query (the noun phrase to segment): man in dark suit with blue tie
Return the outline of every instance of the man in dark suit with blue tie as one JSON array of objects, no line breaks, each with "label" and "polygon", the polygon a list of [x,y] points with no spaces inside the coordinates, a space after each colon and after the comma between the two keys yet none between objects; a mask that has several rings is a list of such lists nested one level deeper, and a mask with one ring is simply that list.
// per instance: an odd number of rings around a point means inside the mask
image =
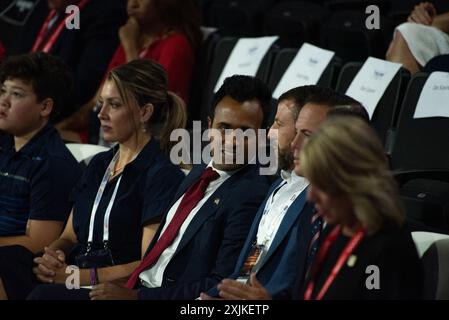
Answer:
[{"label": "man in dark suit with blue tie", "polygon": [[220,155],[215,150],[213,160],[207,165],[196,165],[178,189],[172,205],[162,222],[140,265],[131,276],[124,287],[109,283],[101,284],[93,288],[90,295],[92,299],[194,299],[203,291],[215,285],[231,274],[248,233],[257,210],[267,193],[269,185],[266,177],[259,174],[260,168],[254,164],[248,164],[252,158],[248,151],[248,144],[257,142],[249,138],[244,140],[244,160],[241,164],[237,161],[222,161],[228,158],[235,160],[238,140],[231,136],[239,129],[256,131],[263,128],[269,112],[271,93],[267,86],[256,78],[245,76],[234,76],[226,79],[223,85],[215,95],[212,111],[209,120],[209,128],[216,129],[212,136],[212,146],[223,145]]},{"label": "man in dark suit with blue tie", "polygon": [[339,94],[330,89],[313,86],[305,86],[289,90],[279,98],[277,114],[270,132],[270,137],[277,128],[281,173],[281,177],[271,187],[267,197],[260,207],[233,273],[230,278],[222,281],[218,286],[211,289],[205,294],[201,294],[201,299],[211,299],[211,297],[220,297],[226,299],[288,299],[292,297],[294,287],[298,286],[298,280],[304,277],[313,256],[314,238],[321,227],[321,219],[317,220],[314,214],[314,204],[307,202],[307,190],[308,182],[302,177],[298,158],[300,147],[325,119],[329,111],[341,105],[346,105],[340,113],[352,113],[363,108],[353,99]]}]

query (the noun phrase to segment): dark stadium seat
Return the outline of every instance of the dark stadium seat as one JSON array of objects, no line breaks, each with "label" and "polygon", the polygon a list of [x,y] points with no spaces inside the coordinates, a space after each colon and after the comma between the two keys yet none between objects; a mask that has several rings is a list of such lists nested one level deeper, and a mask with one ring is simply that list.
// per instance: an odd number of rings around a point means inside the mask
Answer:
[{"label": "dark stadium seat", "polygon": [[449,169],[449,118],[442,117],[438,117],[415,119],[413,118],[418,101],[422,90],[428,77],[427,73],[418,73],[413,77],[408,86],[401,110],[396,131],[394,135],[394,141],[391,154],[391,162],[392,168],[397,170],[440,169]]},{"label": "dark stadium seat", "polygon": [[[39,0],[27,1],[21,5],[18,1],[10,0],[2,0],[0,4],[0,40],[4,45],[8,55],[25,53],[30,51],[39,30],[39,28],[34,26],[39,26],[48,14],[47,0]],[[13,2],[16,2],[14,6],[11,6]]]},{"label": "dark stadium seat", "polygon": [[267,35],[280,35],[279,43],[280,47],[299,48],[305,41],[313,44],[318,44],[319,40],[319,34],[320,26],[325,19],[330,15],[326,8],[314,2],[298,1],[286,1],[278,3],[268,10],[264,17],[264,33]]},{"label": "dark stadium seat", "polygon": [[216,27],[223,36],[234,36],[238,37],[249,36],[257,36],[262,34],[262,27],[263,15],[267,10],[276,1],[272,0],[216,0],[208,7],[207,19],[206,23],[210,26]]},{"label": "dark stadium seat", "polygon": [[408,227],[412,231],[422,231],[435,232],[449,234],[449,170],[412,170],[410,171],[395,172],[395,178],[398,183],[400,192],[400,196],[406,210]]},{"label": "dark stadium seat", "polygon": [[449,54],[444,54],[446,55],[440,55],[435,57],[428,61],[423,70],[425,72],[431,73],[432,72],[436,71],[449,72]]},{"label": "dark stadium seat", "polygon": [[380,30],[367,30],[366,23],[367,16],[364,11],[354,10],[342,10],[334,12],[328,20],[322,25],[321,34],[321,47],[334,51],[344,62],[355,61],[364,61],[367,57],[371,56],[380,58],[384,58],[393,31],[393,27],[390,21],[381,15],[380,20],[381,27]]},{"label": "dark stadium seat", "polygon": [[[218,41],[213,52],[209,73],[207,77],[207,82],[205,82],[203,94],[204,94],[203,103],[201,108],[200,117],[204,126],[214,94],[214,88],[231,53],[239,38],[231,37],[224,37]],[[263,59],[255,77],[257,77],[266,82],[268,78],[271,65],[274,59],[275,54],[280,49],[274,44],[269,50]]]},{"label": "dark stadium seat", "polygon": [[200,51],[198,55],[197,62],[194,71],[191,87],[191,92],[189,106],[188,105],[189,116],[188,127],[190,128],[193,120],[201,120],[201,107],[204,103],[204,96],[203,92],[211,66],[212,57],[215,47],[220,39],[220,35],[218,32],[214,32],[207,37],[203,42]]},{"label": "dark stadium seat", "polygon": [[[269,85],[270,89],[274,90],[289,66],[297,54],[299,49],[289,48],[284,48],[279,51],[274,59],[273,66],[269,76],[267,84]],[[332,60],[321,76],[317,84],[324,87],[333,87],[337,79],[339,71],[341,67],[341,61],[338,57],[334,56]]]},{"label": "dark stadium seat", "polygon": [[[394,128],[396,124],[402,102],[402,99],[410,77],[409,72],[402,68],[395,76],[386,90],[383,96],[379,102],[371,120],[373,126],[384,144],[388,142],[387,139],[389,129]],[[351,62],[343,66],[336,86],[336,90],[343,93],[347,90],[355,77],[363,65],[361,62]]]}]

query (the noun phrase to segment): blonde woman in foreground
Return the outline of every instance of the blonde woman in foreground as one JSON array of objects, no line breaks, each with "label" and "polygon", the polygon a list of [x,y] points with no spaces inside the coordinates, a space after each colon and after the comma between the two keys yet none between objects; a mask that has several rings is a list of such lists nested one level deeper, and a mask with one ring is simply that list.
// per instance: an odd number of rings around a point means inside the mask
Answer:
[{"label": "blonde woman in foreground", "polygon": [[410,233],[403,228],[405,214],[400,202],[396,185],[388,166],[384,150],[374,131],[363,121],[355,118],[348,121],[348,117],[337,117],[328,120],[310,139],[301,152],[300,160],[305,176],[310,182],[308,198],[316,204],[316,210],[323,216],[327,226],[322,232],[320,246],[302,292],[304,299],[308,300],[355,299],[419,299],[421,295],[421,271],[419,259]]}]

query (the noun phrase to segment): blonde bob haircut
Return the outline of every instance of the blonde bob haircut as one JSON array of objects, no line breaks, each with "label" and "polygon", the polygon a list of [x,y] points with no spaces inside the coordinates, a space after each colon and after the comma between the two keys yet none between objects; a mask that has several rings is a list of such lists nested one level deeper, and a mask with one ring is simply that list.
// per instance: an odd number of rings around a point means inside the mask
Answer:
[{"label": "blonde bob haircut", "polygon": [[376,134],[366,122],[356,117],[350,116],[336,116],[325,121],[322,126],[310,138],[301,151],[300,159],[303,172],[312,184],[331,196],[347,196],[351,201],[353,208],[353,212],[356,218],[366,230],[368,234],[372,234],[387,226],[401,226],[404,220],[405,213],[398,196],[397,186],[388,167],[387,159],[382,146]]}]

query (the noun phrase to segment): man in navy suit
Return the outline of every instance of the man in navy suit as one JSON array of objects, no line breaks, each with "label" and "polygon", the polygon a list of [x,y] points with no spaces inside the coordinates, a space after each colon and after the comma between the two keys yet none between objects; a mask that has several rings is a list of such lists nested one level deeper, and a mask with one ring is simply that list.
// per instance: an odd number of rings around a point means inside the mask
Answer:
[{"label": "man in navy suit", "polygon": [[[224,143],[224,150],[207,165],[196,165],[178,189],[172,205],[161,224],[148,249],[142,264],[149,255],[156,255],[156,260],[138,274],[137,284],[131,289],[124,288],[115,284],[107,283],[94,286],[90,295],[92,299],[195,299],[203,291],[217,284],[224,278],[231,274],[248,233],[258,207],[266,196],[269,186],[266,177],[259,174],[259,169],[256,165],[248,164],[250,157],[246,155],[242,164],[219,161],[224,156],[236,156],[236,139],[225,140],[225,134],[234,134],[237,129],[248,130],[257,130],[263,128],[269,112],[271,93],[267,86],[256,78],[245,76],[234,76],[226,79],[223,85],[215,95],[211,114],[209,120],[209,128],[217,129],[218,135],[213,136],[212,144]],[[174,224],[187,192],[208,169],[217,173],[216,179],[210,182],[201,200],[193,207],[170,245],[163,250],[159,256],[153,253],[160,245],[155,245],[164,238],[164,232]],[[245,139],[244,145],[245,153],[249,149],[247,144],[252,142]]]},{"label": "man in navy suit", "polygon": [[358,102],[351,98],[339,94],[330,89],[313,86],[305,86],[292,89],[283,94],[279,99],[277,114],[269,135],[273,137],[273,130],[277,128],[280,162],[282,171],[281,176],[272,186],[267,197],[260,207],[233,273],[229,279],[225,279],[216,287],[201,295],[201,299],[209,299],[213,296],[228,299],[244,299],[253,300],[274,298],[275,299],[287,299],[292,297],[294,287],[298,286],[298,280],[304,277],[311,259],[309,249],[312,236],[311,225],[314,205],[306,200],[308,183],[302,176],[299,163],[299,150],[308,137],[319,127],[326,117],[329,111],[341,105],[346,107],[338,107],[340,113],[348,114],[358,112],[363,109]]}]

